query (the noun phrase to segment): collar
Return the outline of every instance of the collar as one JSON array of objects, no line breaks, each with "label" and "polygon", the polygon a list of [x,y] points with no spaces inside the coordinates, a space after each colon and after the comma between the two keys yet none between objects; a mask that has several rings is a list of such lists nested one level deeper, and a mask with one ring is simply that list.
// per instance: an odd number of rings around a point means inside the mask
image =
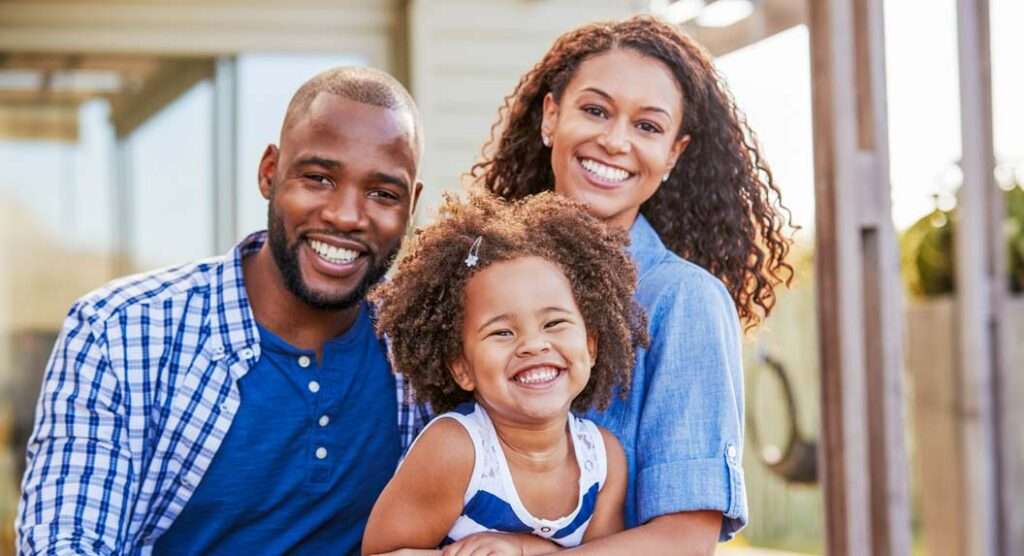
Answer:
[{"label": "collar", "polygon": [[260,340],[255,318],[245,288],[243,270],[243,259],[259,250],[267,240],[267,231],[259,231],[247,236],[211,268],[213,275],[210,281],[210,324],[211,337],[208,345],[215,360],[227,358],[233,361],[240,361],[242,365],[230,365],[231,373],[238,379],[245,375],[260,357]]},{"label": "collar", "polygon": [[637,267],[638,279],[640,279],[664,259],[668,251],[661,239],[648,221],[642,214],[638,215],[629,231],[630,239],[629,252]]}]

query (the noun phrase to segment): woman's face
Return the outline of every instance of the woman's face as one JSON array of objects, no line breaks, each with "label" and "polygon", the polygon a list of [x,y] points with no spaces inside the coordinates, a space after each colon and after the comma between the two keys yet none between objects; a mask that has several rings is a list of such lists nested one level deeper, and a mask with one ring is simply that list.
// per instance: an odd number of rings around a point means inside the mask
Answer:
[{"label": "woman's face", "polygon": [[642,203],[654,194],[689,142],[688,134],[677,139],[683,116],[683,103],[681,91],[671,71],[660,61],[629,49],[616,49],[588,58],[578,69],[557,103],[550,93],[545,98],[541,136],[549,139],[552,150],[551,159],[556,191],[587,204],[592,214],[608,223],[626,229],[632,225]]}]

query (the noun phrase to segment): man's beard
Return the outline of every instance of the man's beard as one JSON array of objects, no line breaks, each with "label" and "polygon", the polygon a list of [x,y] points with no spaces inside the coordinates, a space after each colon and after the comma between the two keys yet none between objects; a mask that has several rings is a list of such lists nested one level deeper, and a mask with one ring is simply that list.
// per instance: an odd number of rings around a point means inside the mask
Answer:
[{"label": "man's beard", "polygon": [[302,279],[298,253],[303,240],[298,238],[289,245],[282,220],[275,211],[273,199],[269,201],[268,220],[268,240],[273,258],[287,289],[300,300],[314,309],[325,311],[338,311],[352,308],[365,298],[370,288],[374,285],[387,273],[399,250],[399,245],[381,258],[361,242],[367,248],[363,256],[367,257],[368,268],[361,282],[347,294],[334,297],[310,290]]}]

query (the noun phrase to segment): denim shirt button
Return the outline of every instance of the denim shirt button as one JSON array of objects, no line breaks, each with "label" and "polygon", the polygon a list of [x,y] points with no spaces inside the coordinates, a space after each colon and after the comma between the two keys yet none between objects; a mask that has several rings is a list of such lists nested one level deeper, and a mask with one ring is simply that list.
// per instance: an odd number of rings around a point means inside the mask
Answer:
[{"label": "denim shirt button", "polygon": [[727,446],[727,448],[726,453],[729,460],[735,460],[737,452],[736,447],[731,444]]}]

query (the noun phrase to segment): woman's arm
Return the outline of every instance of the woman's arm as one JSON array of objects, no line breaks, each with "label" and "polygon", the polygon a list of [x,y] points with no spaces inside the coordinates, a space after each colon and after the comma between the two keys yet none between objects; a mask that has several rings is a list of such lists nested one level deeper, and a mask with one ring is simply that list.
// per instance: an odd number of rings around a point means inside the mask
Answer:
[{"label": "woman's arm", "polygon": [[641,526],[589,542],[572,549],[559,552],[566,555],[595,556],[628,554],[687,556],[713,556],[718,541],[722,520],[722,513],[715,511],[695,511],[678,513],[660,516]]},{"label": "woman's arm", "polygon": [[378,499],[369,518],[362,545],[363,554],[378,554],[405,548],[420,549],[434,549],[440,544],[462,511],[463,497],[473,469],[475,457],[472,441],[463,427],[452,419],[440,419],[425,430]]},{"label": "woman's arm", "polygon": [[623,510],[626,492],[627,480],[627,464],[625,454],[621,444],[615,436],[604,428],[599,428],[604,442],[607,461],[607,475],[603,486],[600,491],[593,516],[583,537],[584,543],[622,531],[624,527]]},{"label": "woman's arm", "polygon": [[733,302],[720,282],[704,272],[679,266],[646,277],[648,290],[657,292],[658,300],[649,307],[652,331],[651,345],[644,356],[642,382],[629,396],[641,396],[634,448],[636,520],[644,525],[580,546],[572,551],[581,554],[712,554],[717,541],[733,535],[746,521],[745,491],[741,464],[743,403],[740,327]]}]

